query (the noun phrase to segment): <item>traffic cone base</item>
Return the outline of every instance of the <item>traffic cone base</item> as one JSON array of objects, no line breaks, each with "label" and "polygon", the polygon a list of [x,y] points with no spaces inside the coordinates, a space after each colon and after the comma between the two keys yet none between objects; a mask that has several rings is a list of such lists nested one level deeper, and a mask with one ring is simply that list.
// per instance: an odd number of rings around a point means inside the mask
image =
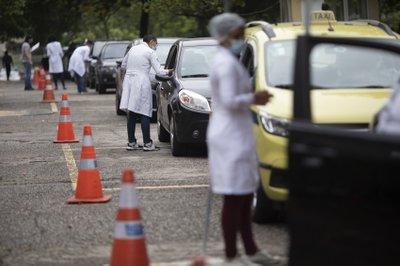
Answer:
[{"label": "traffic cone base", "polygon": [[111,200],[111,196],[103,195],[101,182],[100,181],[100,172],[96,169],[80,169],[78,173],[77,187],[74,196],[68,199],[68,203],[103,203],[107,202]]},{"label": "traffic cone base", "polygon": [[57,137],[54,141],[54,143],[75,143],[79,142],[79,140],[75,138],[74,132],[73,131],[73,127],[72,123],[68,122],[59,122],[58,124]]},{"label": "traffic cone base", "polygon": [[129,240],[123,240],[119,239],[114,241],[112,250],[112,254],[122,254],[118,256],[116,255],[112,256],[111,265],[113,266],[126,265],[145,266],[149,265],[149,261],[147,255],[139,256],[136,254],[147,254],[146,245],[144,239],[140,239],[135,241]]},{"label": "traffic cone base", "polygon": [[55,100],[54,91],[52,90],[44,90],[43,93],[43,98],[42,102],[45,103],[57,102]]}]

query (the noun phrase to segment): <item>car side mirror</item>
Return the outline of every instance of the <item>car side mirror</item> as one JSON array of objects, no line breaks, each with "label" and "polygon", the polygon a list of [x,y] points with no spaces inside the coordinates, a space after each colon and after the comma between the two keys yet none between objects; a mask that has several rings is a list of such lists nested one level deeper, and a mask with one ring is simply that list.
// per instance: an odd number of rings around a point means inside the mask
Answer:
[{"label": "car side mirror", "polygon": [[98,56],[92,56],[92,59],[97,60],[99,59]]},{"label": "car side mirror", "polygon": [[117,67],[121,67],[122,63],[122,60],[117,60],[116,63]]},{"label": "car side mirror", "polygon": [[164,75],[162,75],[156,74],[155,77],[157,81],[163,82],[170,81],[172,78],[172,76]]}]

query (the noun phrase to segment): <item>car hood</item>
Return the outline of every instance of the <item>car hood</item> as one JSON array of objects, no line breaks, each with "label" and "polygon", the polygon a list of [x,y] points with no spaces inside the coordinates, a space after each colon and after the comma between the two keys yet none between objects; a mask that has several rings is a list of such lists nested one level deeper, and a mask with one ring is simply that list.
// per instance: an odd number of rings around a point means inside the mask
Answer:
[{"label": "car hood", "polygon": [[209,99],[211,98],[211,90],[209,78],[183,78],[185,79],[180,79],[180,83],[181,83],[183,89],[190,90],[199,94]]},{"label": "car hood", "polygon": [[102,65],[105,66],[115,66],[116,68],[117,64],[116,61],[121,60],[123,59],[121,58],[116,58],[112,59],[105,59],[102,61]]},{"label": "car hood", "polygon": [[[388,89],[325,89],[323,90],[313,90],[311,93],[311,99],[312,109],[311,114],[314,122],[330,124],[337,123],[370,123],[373,117],[383,106],[390,96],[392,90]],[[271,102],[265,106],[257,108],[263,110],[274,116],[282,118],[292,119],[293,92],[286,89],[269,89],[274,96]]]}]

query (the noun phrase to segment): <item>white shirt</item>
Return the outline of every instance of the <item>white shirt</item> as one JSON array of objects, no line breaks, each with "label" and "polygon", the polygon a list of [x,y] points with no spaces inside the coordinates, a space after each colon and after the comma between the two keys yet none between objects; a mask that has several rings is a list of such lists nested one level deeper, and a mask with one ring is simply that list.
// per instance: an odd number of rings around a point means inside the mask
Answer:
[{"label": "white shirt", "polygon": [[121,65],[122,68],[126,68],[126,72],[123,83],[123,89],[121,98],[120,109],[126,110],[151,117],[152,113],[152,98],[151,83],[150,70],[152,67],[157,74],[167,74],[166,70],[162,68],[160,63],[154,50],[149,47],[147,43],[142,43],[132,47],[124,58]]},{"label": "white shirt", "polygon": [[62,58],[64,54],[60,43],[56,41],[55,42],[48,43],[46,47],[47,55],[49,58],[49,72],[52,73],[62,73],[63,71],[63,65]]},{"label": "white shirt", "polygon": [[69,64],[68,70],[69,72],[73,71],[82,77],[85,73],[85,61],[89,61],[90,48],[86,45],[79,47],[75,49],[70,59]]},{"label": "white shirt", "polygon": [[211,71],[210,79],[212,91],[212,108],[213,112],[210,118],[207,134],[207,139],[209,159],[209,164],[211,176],[211,188],[214,193],[228,195],[241,195],[253,193],[258,186],[259,175],[258,172],[258,161],[256,153],[255,142],[253,134],[251,113],[249,108],[254,101],[254,96],[251,90],[251,83],[250,78],[246,70],[238,60],[232,54],[227,48],[220,47],[213,64]]},{"label": "white shirt", "polygon": [[400,80],[393,86],[394,90],[389,100],[381,110],[378,116],[378,124],[376,129],[378,133],[393,134],[400,135]]}]

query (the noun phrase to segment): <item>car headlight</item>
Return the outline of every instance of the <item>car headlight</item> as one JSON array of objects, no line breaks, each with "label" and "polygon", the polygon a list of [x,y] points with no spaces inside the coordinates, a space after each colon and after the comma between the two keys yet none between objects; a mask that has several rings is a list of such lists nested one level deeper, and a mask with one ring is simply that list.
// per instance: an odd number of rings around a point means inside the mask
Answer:
[{"label": "car headlight", "polygon": [[289,133],[288,130],[289,121],[285,119],[273,117],[267,113],[265,112],[261,112],[260,115],[260,119],[264,130],[271,134],[284,137],[288,136]]},{"label": "car headlight", "polygon": [[179,93],[179,99],[181,104],[185,107],[189,109],[191,109],[198,112],[208,113],[211,111],[210,106],[206,98],[203,96],[199,94],[192,91],[186,90],[181,90]]}]

